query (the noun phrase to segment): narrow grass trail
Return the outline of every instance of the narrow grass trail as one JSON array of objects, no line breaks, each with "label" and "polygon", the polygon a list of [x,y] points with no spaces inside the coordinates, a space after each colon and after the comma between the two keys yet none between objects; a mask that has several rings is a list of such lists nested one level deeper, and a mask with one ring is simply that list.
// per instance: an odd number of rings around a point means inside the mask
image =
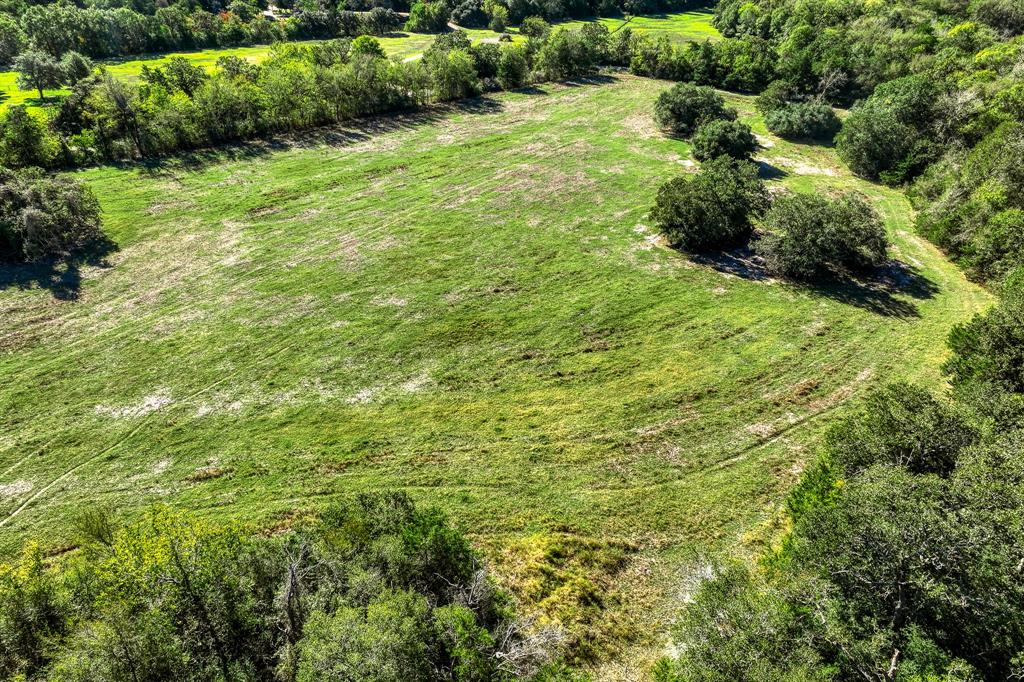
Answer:
[{"label": "narrow grass trail", "polygon": [[109,505],[130,517],[151,503],[169,503],[211,517],[277,527],[362,489],[399,489],[445,509],[501,569],[515,565],[539,537],[572,538],[594,556],[621,542],[631,559],[606,578],[623,600],[609,599],[609,623],[630,622],[639,636],[656,631],[689,552],[741,548],[751,530],[771,518],[832,419],[873,384],[905,378],[938,389],[948,330],[990,304],[990,298],[913,231],[911,208],[901,193],[852,178],[830,148],[786,143],[767,134],[748,97],[727,96],[763,140],[759,160],[772,185],[795,192],[860,192],[884,214],[895,259],[882,284],[800,288],[767,278],[739,253],[694,260],[665,247],[646,218],[658,186],[671,176],[694,171],[687,145],[655,130],[650,111],[663,82],[618,75],[581,84],[548,85],[406,116],[154,162],[88,169],[76,174],[97,192],[116,251],[75,273],[4,272],[0,295],[0,554],[9,555],[28,537],[42,537],[56,549],[71,542],[70,521],[88,505]]}]

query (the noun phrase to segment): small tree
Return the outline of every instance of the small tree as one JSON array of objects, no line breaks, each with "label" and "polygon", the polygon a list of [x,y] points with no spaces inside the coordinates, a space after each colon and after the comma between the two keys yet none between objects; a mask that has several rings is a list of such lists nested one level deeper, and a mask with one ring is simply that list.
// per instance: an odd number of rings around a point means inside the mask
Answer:
[{"label": "small tree", "polygon": [[37,170],[13,171],[0,167],[0,260],[29,261],[64,257],[90,242],[102,238],[99,202],[89,189],[78,181],[66,176],[47,177]]},{"label": "small tree", "polygon": [[21,54],[15,61],[15,69],[18,73],[17,78],[18,87],[24,90],[37,89],[40,99],[44,98],[44,89],[59,88],[65,82],[65,74],[59,62],[50,54],[36,50],[30,50]]},{"label": "small tree", "polygon": [[521,23],[519,29],[520,34],[528,37],[540,39],[546,36],[552,27],[541,17],[535,16],[525,17]]},{"label": "small tree", "polygon": [[434,98],[438,101],[449,101],[472,96],[479,94],[480,84],[475,70],[473,57],[466,50],[450,50],[433,53],[424,59],[429,70],[434,93]]},{"label": "small tree", "polygon": [[660,94],[655,105],[655,119],[660,126],[676,136],[686,137],[690,135],[701,125],[717,119],[728,120],[735,120],[737,116],[736,111],[726,106],[723,98],[710,87],[693,85],[688,83],[679,83]]},{"label": "small tree", "polygon": [[29,112],[24,105],[13,105],[8,108],[6,112],[0,113],[0,164],[17,167],[32,166],[47,167],[51,165],[56,157],[59,149],[59,142],[41,118]]},{"label": "small tree", "polygon": [[863,200],[850,194],[834,201],[817,195],[796,194],[776,199],[764,218],[763,226],[768,234],[755,243],[755,249],[765,260],[770,271],[780,276],[796,280],[811,280],[850,271],[866,271],[880,266],[885,262],[888,243],[879,215]]},{"label": "small tree", "polygon": [[352,41],[350,52],[352,57],[365,56],[382,59],[386,57],[386,53],[378,40],[369,36],[360,36]]},{"label": "small tree", "polygon": [[375,7],[365,16],[365,24],[366,28],[371,34],[383,36],[388,34],[395,30],[401,25],[402,21],[400,15],[392,9],[381,7]]},{"label": "small tree", "polygon": [[520,46],[509,44],[501,47],[497,71],[497,79],[502,88],[508,90],[521,87],[526,84],[529,72],[529,65],[525,49]]},{"label": "small tree", "polygon": [[18,23],[14,18],[4,13],[0,12],[0,68],[12,63],[17,55],[21,52],[25,45],[26,39],[25,35]]},{"label": "small tree", "polygon": [[692,139],[692,147],[694,156],[701,161],[709,160],[719,156],[727,156],[738,159],[749,159],[757,149],[757,142],[749,126],[738,121],[718,119],[705,124],[698,128]]},{"label": "small tree", "polygon": [[655,205],[650,216],[674,248],[697,252],[733,245],[749,237],[752,230],[751,219],[759,214],[767,204],[767,193],[758,175],[758,169],[753,163],[722,156],[702,164],[700,172],[691,177],[682,176],[669,181],[659,189]]},{"label": "small tree", "polygon": [[91,74],[93,67],[93,62],[82,54],[72,51],[65,53],[61,61],[61,66],[64,76],[64,80],[67,84],[72,85],[85,78]]},{"label": "small tree", "polygon": [[488,26],[490,30],[499,33],[503,33],[507,28],[509,16],[507,8],[501,5],[494,4],[490,11],[490,18]]}]

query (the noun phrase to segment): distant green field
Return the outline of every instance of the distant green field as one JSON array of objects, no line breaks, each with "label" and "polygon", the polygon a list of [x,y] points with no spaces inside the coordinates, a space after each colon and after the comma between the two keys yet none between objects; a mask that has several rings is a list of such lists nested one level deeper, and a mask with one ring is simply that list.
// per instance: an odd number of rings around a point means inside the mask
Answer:
[{"label": "distant green field", "polygon": [[[676,42],[683,42],[721,39],[721,34],[712,26],[713,13],[709,10],[695,10],[686,12],[649,16],[638,16],[627,18],[601,18],[597,20],[608,27],[613,32],[627,26],[637,33],[654,38],[665,36]],[[590,22],[578,21],[571,21],[559,25],[572,28],[576,28]]]},{"label": "distant green field", "polygon": [[170,503],[206,516],[284,527],[298,516],[362,489],[400,489],[449,511],[526,603],[564,620],[582,612],[590,583],[556,576],[577,560],[605,606],[594,627],[610,639],[656,632],[679,598],[689,550],[734,549],[775,510],[832,417],[873,384],[902,377],[937,386],[949,328],[988,305],[989,297],[912,230],[910,205],[900,192],[853,179],[828,148],[793,144],[768,136],[748,97],[728,96],[763,139],[761,162],[773,185],[808,192],[859,191],[883,213],[899,262],[889,286],[800,288],[765,278],[741,256],[698,262],[665,247],[646,216],[661,182],[694,169],[687,145],[655,130],[650,109],[664,82],[619,75],[600,85],[547,85],[410,116],[382,119],[269,144],[255,144],[146,165],[94,168],[75,174],[100,196],[107,231],[120,247],[106,263],[68,270],[6,267],[0,288],[0,557],[33,535],[58,548],[70,540],[70,521],[85,507],[105,504],[130,517],[148,503]]}]

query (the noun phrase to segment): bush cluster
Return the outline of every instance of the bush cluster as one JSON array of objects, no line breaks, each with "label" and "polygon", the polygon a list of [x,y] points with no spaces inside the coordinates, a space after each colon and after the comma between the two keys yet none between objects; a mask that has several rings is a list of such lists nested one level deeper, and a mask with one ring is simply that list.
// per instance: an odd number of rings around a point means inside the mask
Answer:
[{"label": "bush cluster", "polygon": [[777,275],[795,280],[808,281],[849,272],[868,272],[886,263],[888,244],[884,227],[877,213],[863,200],[851,194],[834,200],[817,195],[793,194],[775,199],[763,218],[762,227],[767,233],[755,242],[755,250],[764,260],[769,270]]},{"label": "bush cluster", "polygon": [[831,142],[840,129],[842,124],[832,108],[826,104],[815,102],[805,102],[801,103],[790,103],[766,114],[764,121],[769,131],[785,139]]},{"label": "bush cluster", "polygon": [[706,161],[719,156],[728,156],[733,158],[748,160],[758,148],[758,143],[749,126],[736,120],[729,120],[717,119],[700,126],[692,137],[691,144],[694,157],[701,161]]},{"label": "bush cluster", "polygon": [[726,106],[724,99],[710,87],[696,85],[689,83],[678,83],[660,94],[655,103],[654,116],[659,126],[676,136],[689,137],[702,125],[718,120],[735,120],[737,115],[735,110]]}]

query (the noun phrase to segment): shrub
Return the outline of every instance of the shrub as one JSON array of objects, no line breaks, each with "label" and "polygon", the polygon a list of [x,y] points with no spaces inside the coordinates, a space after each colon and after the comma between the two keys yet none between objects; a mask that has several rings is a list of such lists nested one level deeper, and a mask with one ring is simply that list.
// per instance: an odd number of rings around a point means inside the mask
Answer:
[{"label": "shrub", "polygon": [[660,94],[655,105],[655,119],[660,126],[674,135],[686,137],[692,134],[699,126],[714,120],[736,120],[736,111],[726,107],[724,99],[710,87],[693,85],[688,83],[678,83]]},{"label": "shrub", "polygon": [[65,83],[73,84],[89,76],[93,67],[92,61],[86,57],[74,51],[69,51],[63,55],[61,62],[61,68],[64,75]]},{"label": "shrub", "polygon": [[370,36],[359,36],[352,41],[350,52],[353,57],[362,56],[366,56],[374,58],[386,58],[386,53],[378,40]]},{"label": "shrub", "polygon": [[659,189],[651,217],[673,247],[695,252],[733,245],[747,238],[752,230],[751,219],[763,210],[767,202],[766,190],[758,175],[758,169],[753,163],[724,157],[719,157],[701,165],[700,171],[692,177],[682,176],[669,181]]},{"label": "shrub", "polygon": [[424,59],[429,70],[435,99],[439,101],[449,101],[477,95],[480,91],[480,84],[474,66],[474,59],[467,51],[459,49],[435,53]]},{"label": "shrub", "polygon": [[764,119],[767,128],[775,134],[783,138],[793,140],[819,140],[831,142],[842,126],[841,122],[831,107],[824,103],[808,102],[789,104],[766,114]]},{"label": "shrub", "polygon": [[872,208],[862,199],[848,195],[835,201],[815,195],[797,194],[776,199],[765,215],[762,227],[769,233],[755,243],[755,249],[765,260],[769,270],[777,275],[796,280],[812,280],[823,276],[840,274],[846,271],[865,271],[882,265],[886,261],[887,240],[881,220]]},{"label": "shrub", "polygon": [[92,242],[102,239],[100,212],[98,201],[89,189],[76,180],[66,176],[47,177],[37,170],[13,171],[0,167],[0,260],[33,261],[67,256]]},{"label": "shrub", "polygon": [[588,41],[580,31],[559,29],[552,34],[545,40],[537,57],[537,67],[546,79],[559,80],[577,77],[592,72],[597,64],[597,54],[593,44]]},{"label": "shrub", "polygon": [[0,113],[0,165],[17,166],[35,166],[46,167],[52,165],[58,153],[58,143],[43,120],[29,112],[24,105],[13,105],[8,108],[6,112]]},{"label": "shrub", "polygon": [[552,27],[542,18],[537,16],[530,16],[522,20],[519,29],[520,34],[528,37],[540,39],[546,36]]},{"label": "shrub", "polygon": [[890,184],[899,184],[916,174],[935,154],[928,141],[921,136],[914,127],[903,122],[894,110],[871,104],[867,104],[855,107],[844,123],[836,139],[837,153],[856,175],[875,180],[880,179]]},{"label": "shrub", "polygon": [[372,34],[382,36],[389,34],[398,28],[402,23],[401,16],[391,8],[375,7],[366,15],[364,21],[367,31]]},{"label": "shrub", "polygon": [[749,126],[738,121],[717,119],[700,126],[692,138],[692,147],[695,158],[702,161],[709,160],[719,156],[728,156],[738,159],[749,159],[757,148],[757,142]]},{"label": "shrub", "polygon": [[488,17],[484,11],[479,0],[462,0],[464,1],[455,6],[451,13],[451,21],[460,26],[476,28],[482,28],[486,26],[488,21]]}]

